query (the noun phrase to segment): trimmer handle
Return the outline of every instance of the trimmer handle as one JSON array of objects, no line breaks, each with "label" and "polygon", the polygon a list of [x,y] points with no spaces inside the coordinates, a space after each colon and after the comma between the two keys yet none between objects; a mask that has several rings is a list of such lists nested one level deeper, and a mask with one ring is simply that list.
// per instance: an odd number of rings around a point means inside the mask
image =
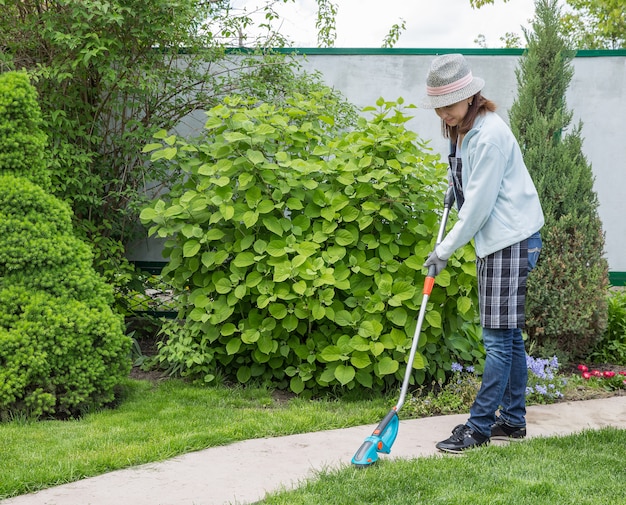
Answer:
[{"label": "trimmer handle", "polygon": [[449,184],[444,197],[444,208],[448,208],[448,209],[452,208],[453,205],[455,201],[455,195],[454,190],[452,184]]},{"label": "trimmer handle", "polygon": [[[455,200],[455,196],[454,191],[452,185],[449,185],[446,191],[444,198],[444,210],[435,244],[435,247],[441,243],[445,234],[445,230],[450,210]],[[428,270],[428,277],[435,277],[435,266],[430,266]]]}]

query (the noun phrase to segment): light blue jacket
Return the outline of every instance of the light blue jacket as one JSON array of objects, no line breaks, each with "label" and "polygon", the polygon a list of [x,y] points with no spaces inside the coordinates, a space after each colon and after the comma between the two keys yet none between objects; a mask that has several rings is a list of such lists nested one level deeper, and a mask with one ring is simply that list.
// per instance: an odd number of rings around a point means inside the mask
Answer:
[{"label": "light blue jacket", "polygon": [[465,200],[458,214],[458,220],[444,239],[435,249],[440,259],[448,259],[456,250],[474,239],[476,255],[481,258],[525,239],[541,229],[545,221],[537,191],[525,165],[517,141],[506,123],[493,111],[477,117],[473,127],[466,135],[461,146],[463,192]]}]

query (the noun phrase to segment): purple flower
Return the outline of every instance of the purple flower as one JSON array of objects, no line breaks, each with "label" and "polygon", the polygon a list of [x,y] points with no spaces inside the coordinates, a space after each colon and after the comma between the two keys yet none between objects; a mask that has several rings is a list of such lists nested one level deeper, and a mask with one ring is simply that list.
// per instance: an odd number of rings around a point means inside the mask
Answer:
[{"label": "purple flower", "polygon": [[451,364],[451,370],[454,372],[460,372],[463,370],[463,366],[458,363],[455,362]]},{"label": "purple flower", "polygon": [[468,366],[464,369],[469,373],[474,373],[475,369],[474,366],[470,366],[472,365]]}]

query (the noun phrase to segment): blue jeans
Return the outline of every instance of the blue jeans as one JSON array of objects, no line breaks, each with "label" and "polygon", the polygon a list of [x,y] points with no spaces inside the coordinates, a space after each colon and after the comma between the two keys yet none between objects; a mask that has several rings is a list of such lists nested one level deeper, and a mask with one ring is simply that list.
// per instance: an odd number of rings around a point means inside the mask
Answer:
[{"label": "blue jeans", "polygon": [[483,328],[483,341],[486,352],[486,357],[481,387],[470,410],[470,418],[466,424],[485,436],[491,436],[491,427],[495,421],[495,413],[500,407],[500,415],[509,425],[521,427],[526,425],[525,414],[526,416],[525,398],[528,374],[525,348],[521,329],[517,328],[507,329],[495,329]]},{"label": "blue jeans", "polygon": [[[470,417],[466,424],[485,436],[491,436],[491,427],[495,421],[495,413],[500,408],[500,416],[509,426],[522,427],[526,426],[525,417],[526,413],[525,398],[528,374],[525,348],[521,328],[503,329],[483,328],[483,342],[486,352],[486,357],[482,379],[481,387],[470,410]],[[535,267],[541,250],[542,244],[539,232],[528,238],[528,267],[529,271]]]}]

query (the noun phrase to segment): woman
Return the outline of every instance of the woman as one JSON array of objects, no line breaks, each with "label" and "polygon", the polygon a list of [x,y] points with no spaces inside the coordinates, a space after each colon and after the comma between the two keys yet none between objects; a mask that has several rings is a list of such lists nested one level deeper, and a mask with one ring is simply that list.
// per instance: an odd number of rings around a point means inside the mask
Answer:
[{"label": "woman", "polygon": [[451,141],[450,179],[454,189],[458,210],[458,220],[444,239],[427,258],[425,266],[435,265],[436,275],[445,268],[448,259],[455,251],[473,239],[477,258],[480,315],[486,357],[481,387],[471,408],[468,422],[453,429],[452,436],[436,445],[440,451],[457,452],[488,443],[491,438],[523,438],[526,434],[525,392],[527,381],[526,355],[522,336],[527,274],[535,265],[541,246],[539,231],[545,222],[537,192],[523,160],[519,146],[507,124],[495,113],[496,105],[481,95],[485,80],[474,77],[464,57],[458,53],[439,56],[432,62],[427,78],[427,96],[422,103],[422,107],[433,109],[441,119],[443,135]]}]

